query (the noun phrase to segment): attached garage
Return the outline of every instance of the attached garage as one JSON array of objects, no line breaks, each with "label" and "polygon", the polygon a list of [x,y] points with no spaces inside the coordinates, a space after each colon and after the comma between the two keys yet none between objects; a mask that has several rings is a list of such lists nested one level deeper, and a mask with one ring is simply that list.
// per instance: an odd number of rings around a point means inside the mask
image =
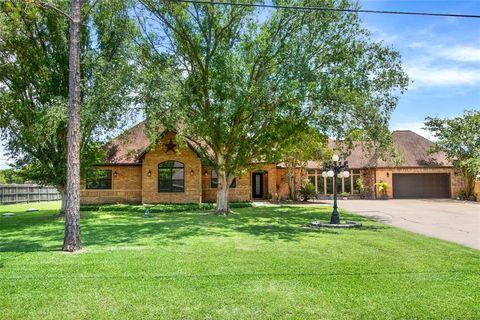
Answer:
[{"label": "attached garage", "polygon": [[419,173],[405,174],[392,174],[393,182],[393,198],[401,199],[422,198],[450,198],[450,174],[446,173]]}]

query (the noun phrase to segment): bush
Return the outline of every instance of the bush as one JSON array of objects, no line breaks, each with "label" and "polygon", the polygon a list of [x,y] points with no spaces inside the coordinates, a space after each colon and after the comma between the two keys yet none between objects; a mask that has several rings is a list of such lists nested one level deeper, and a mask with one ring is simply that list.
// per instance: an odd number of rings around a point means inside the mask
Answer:
[{"label": "bush", "polygon": [[317,197],[317,193],[315,189],[315,185],[309,182],[308,182],[299,190],[299,194],[303,201],[307,201],[311,199],[313,199]]},{"label": "bush", "polygon": [[381,182],[375,183],[375,186],[377,186],[379,192],[382,198],[387,198],[387,193],[389,186],[387,183],[382,180],[379,181]]},{"label": "bush", "polygon": [[[215,208],[215,203],[187,203],[185,204],[154,204],[150,209],[150,213],[157,213],[180,212],[188,211],[211,210]],[[115,212],[124,212],[145,213],[145,205],[112,204],[101,204],[99,205],[82,205],[80,208],[81,211],[92,211]],[[233,202],[229,204],[231,208],[239,208],[252,207],[252,202]]]}]

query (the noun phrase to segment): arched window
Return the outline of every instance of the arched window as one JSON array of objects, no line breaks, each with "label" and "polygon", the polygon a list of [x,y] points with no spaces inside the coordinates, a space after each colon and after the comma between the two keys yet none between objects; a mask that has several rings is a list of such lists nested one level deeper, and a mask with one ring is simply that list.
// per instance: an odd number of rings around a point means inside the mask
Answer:
[{"label": "arched window", "polygon": [[158,192],[184,192],[184,167],[183,163],[176,161],[166,161],[158,164]]}]

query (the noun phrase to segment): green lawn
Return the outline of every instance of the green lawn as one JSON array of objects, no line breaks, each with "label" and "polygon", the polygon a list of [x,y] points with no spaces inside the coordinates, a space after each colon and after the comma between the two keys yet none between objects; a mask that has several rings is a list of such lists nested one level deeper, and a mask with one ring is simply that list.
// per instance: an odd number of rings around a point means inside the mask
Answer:
[{"label": "green lawn", "polygon": [[[53,217],[58,203],[0,206],[0,212],[19,212],[15,217],[0,217],[0,319],[26,318],[37,319],[87,319],[110,318],[149,319],[480,319],[480,252],[443,241],[424,237],[350,215],[342,216],[361,221],[366,226],[358,230],[330,230],[316,231],[303,228],[304,224],[315,219],[328,219],[330,209],[312,206],[240,208],[228,217],[215,216],[203,211],[156,213],[150,218],[143,218],[141,213],[103,210],[82,212],[82,233],[85,250],[81,253],[69,254],[60,251],[63,235],[63,220]],[[24,213],[26,207],[38,207],[42,212]]]}]

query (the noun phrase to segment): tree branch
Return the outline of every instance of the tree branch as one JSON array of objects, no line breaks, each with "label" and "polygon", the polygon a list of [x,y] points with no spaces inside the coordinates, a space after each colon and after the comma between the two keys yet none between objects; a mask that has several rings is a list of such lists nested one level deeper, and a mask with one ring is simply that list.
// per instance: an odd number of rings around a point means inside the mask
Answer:
[{"label": "tree branch", "polygon": [[46,2],[39,0],[23,0],[28,4],[29,4],[40,7],[40,8],[52,10],[62,15],[71,21],[73,21],[71,16],[59,8],[47,2]]}]

